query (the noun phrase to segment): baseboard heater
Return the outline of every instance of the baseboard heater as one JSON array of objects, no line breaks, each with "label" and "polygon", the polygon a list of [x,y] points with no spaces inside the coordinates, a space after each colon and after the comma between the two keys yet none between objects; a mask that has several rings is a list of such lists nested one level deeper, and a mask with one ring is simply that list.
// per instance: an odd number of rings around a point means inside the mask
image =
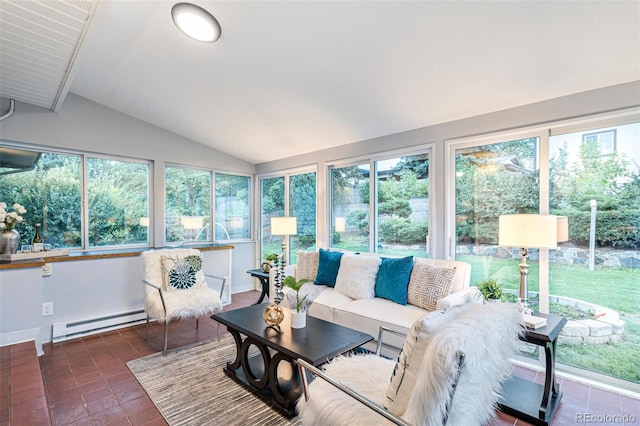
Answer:
[{"label": "baseboard heater", "polygon": [[68,323],[63,323],[53,324],[53,333],[52,340],[54,343],[80,337],[86,336],[142,323],[146,320],[146,312],[141,308],[140,310],[133,311],[97,318],[87,320]]}]

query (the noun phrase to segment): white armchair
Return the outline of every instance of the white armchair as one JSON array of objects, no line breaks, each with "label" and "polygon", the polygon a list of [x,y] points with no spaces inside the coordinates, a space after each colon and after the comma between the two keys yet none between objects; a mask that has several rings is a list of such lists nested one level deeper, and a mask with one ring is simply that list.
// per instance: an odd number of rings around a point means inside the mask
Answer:
[{"label": "white armchair", "polygon": [[[208,316],[222,311],[222,304],[220,298],[224,290],[226,278],[205,274],[202,269],[202,254],[196,249],[177,248],[173,249],[150,250],[142,253],[144,269],[142,282],[145,289],[145,310],[147,314],[145,341],[148,340],[149,320],[153,318],[164,323],[164,348],[163,353],[166,357],[168,340],[168,322],[174,319],[196,318],[196,329],[199,325],[198,318],[204,316]],[[209,287],[205,276],[221,281],[220,292]]]},{"label": "white armchair", "polygon": [[306,425],[358,425],[382,424],[441,425],[478,425],[487,422],[494,414],[502,382],[511,372],[511,359],[518,347],[518,335],[523,332],[522,317],[513,304],[469,304],[442,311],[431,312],[415,323],[406,339],[397,362],[372,354],[338,357],[326,365],[321,372],[299,359],[300,377],[306,378],[303,369],[308,369],[317,375],[316,379],[309,385],[303,380],[304,392],[297,404],[298,412]]}]

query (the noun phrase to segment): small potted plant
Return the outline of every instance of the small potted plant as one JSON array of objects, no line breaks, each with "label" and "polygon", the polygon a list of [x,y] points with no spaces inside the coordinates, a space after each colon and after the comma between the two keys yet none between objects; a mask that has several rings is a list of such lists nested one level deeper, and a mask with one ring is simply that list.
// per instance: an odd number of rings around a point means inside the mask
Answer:
[{"label": "small potted plant", "polygon": [[486,279],[477,285],[480,291],[483,295],[486,301],[505,301],[506,299],[503,293],[503,290],[501,285],[497,283],[497,281],[493,279]]},{"label": "small potted plant", "polygon": [[292,316],[291,320],[291,324],[292,328],[304,328],[306,325],[306,306],[305,302],[308,295],[306,295],[301,298],[299,292],[302,286],[310,280],[306,279],[296,280],[296,278],[292,276],[287,276],[284,280],[284,285],[296,291],[296,295],[295,312],[292,308],[291,312]]},{"label": "small potted plant", "polygon": [[276,261],[279,257],[279,255],[275,253],[271,253],[264,256],[265,261],[261,265],[261,267],[263,271],[268,273],[273,265],[273,262]]}]

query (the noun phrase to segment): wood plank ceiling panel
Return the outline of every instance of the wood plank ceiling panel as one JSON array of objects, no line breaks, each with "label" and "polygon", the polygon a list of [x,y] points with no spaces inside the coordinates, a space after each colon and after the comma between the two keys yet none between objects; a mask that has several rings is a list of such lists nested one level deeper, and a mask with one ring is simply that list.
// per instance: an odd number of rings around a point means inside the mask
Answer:
[{"label": "wood plank ceiling panel", "polygon": [[92,1],[82,0],[52,0],[38,1],[3,0],[0,5],[0,96],[14,99],[50,109],[54,108],[68,77],[76,55],[87,29],[88,23],[94,6]]}]

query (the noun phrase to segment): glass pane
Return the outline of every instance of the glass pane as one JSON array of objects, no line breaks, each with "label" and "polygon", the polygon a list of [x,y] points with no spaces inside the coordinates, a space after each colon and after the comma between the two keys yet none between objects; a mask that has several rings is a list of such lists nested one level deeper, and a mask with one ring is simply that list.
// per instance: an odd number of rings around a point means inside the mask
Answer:
[{"label": "glass pane", "polygon": [[[494,280],[503,287],[505,296],[509,301],[516,301],[519,287],[519,277],[520,249],[498,248],[498,217],[504,213],[539,213],[539,173],[537,160],[538,138],[530,138],[518,140],[470,147],[456,150],[455,162],[456,259],[468,262],[472,265],[471,285],[479,285],[486,280]],[[528,260],[529,268],[528,286],[529,290],[529,303],[534,310],[538,310],[539,268],[537,249],[531,249]],[[525,356],[538,357],[534,345],[522,352]]]},{"label": "glass pane", "polygon": [[53,248],[82,248],[82,234],[81,225],[82,211],[81,156],[43,152],[38,158],[37,153],[31,159],[37,159],[33,169],[16,169],[23,152],[27,155],[34,151],[14,150],[13,154],[19,157],[14,165],[7,161],[9,157],[2,147],[2,166],[0,166],[0,201],[6,202],[8,211],[12,211],[13,204],[17,203],[25,207],[26,213],[22,215],[24,221],[14,228],[21,234],[21,244],[30,244],[37,223],[41,223],[41,235],[45,243],[51,244]]},{"label": "glass pane", "polygon": [[242,239],[250,239],[250,178],[246,176],[241,176],[222,174],[215,174],[216,198],[215,204],[216,208],[215,240]]},{"label": "glass pane", "polygon": [[331,247],[349,250],[366,252],[370,251],[369,244],[369,212],[370,192],[369,185],[370,167],[368,163],[358,165],[331,169],[332,204],[331,209],[332,238]]},{"label": "glass pane", "polygon": [[165,174],[165,183],[166,199],[165,210],[166,242],[211,241],[210,218],[211,172],[174,167],[166,167]]},{"label": "glass pane", "polygon": [[378,191],[377,210],[377,251],[382,254],[406,256],[411,255],[419,257],[427,257],[428,214],[428,154],[423,154],[380,161],[376,161],[376,175]]},{"label": "glass pane", "polygon": [[276,177],[261,180],[261,239],[262,243],[261,252],[262,259],[264,259],[270,254],[275,254],[280,255],[282,252],[282,236],[271,235],[270,218],[284,216],[284,177]]},{"label": "glass pane", "polygon": [[148,244],[148,229],[140,219],[149,217],[148,182],[148,164],[92,158],[87,158],[88,183],[89,247],[138,244]]},{"label": "glass pane", "polygon": [[[553,136],[550,140],[550,213],[567,216],[569,220],[569,241],[550,254],[550,311],[560,313],[569,319],[568,336],[561,336],[557,358],[558,362],[633,382],[640,383],[640,301],[640,122],[612,128]],[[592,135],[616,135],[616,150],[602,151],[602,140]]]},{"label": "glass pane", "polygon": [[316,249],[316,172],[308,173],[291,176],[289,180],[289,204],[290,216],[297,217],[297,236],[290,236],[290,253],[288,262],[292,264],[297,263],[296,250],[308,250],[312,251]]}]

